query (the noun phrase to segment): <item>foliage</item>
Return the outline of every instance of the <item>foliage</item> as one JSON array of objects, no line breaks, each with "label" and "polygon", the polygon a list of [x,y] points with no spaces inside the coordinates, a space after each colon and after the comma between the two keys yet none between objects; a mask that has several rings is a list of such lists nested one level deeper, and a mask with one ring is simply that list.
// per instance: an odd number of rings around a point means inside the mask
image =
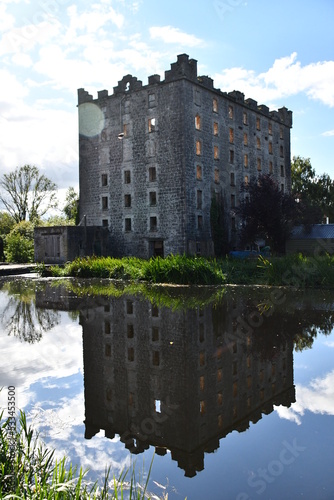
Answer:
[{"label": "foliage", "polygon": [[[145,281],[152,284],[167,283],[183,285],[224,285],[228,284],[251,285],[290,286],[300,288],[334,288],[334,256],[326,255],[314,257],[305,257],[299,254],[282,257],[263,258],[244,260],[225,258],[214,260],[181,256],[171,256],[165,259],[157,258],[148,261],[135,258],[114,259],[110,258],[79,258],[63,267],[53,266],[47,269],[48,274],[56,277],[105,278],[132,281],[132,283],[121,283],[117,286],[111,286],[113,296],[120,296],[125,293],[142,293],[140,284]],[[165,296],[170,293],[166,288],[166,295],[158,288],[151,292],[146,291],[147,296],[151,295],[154,301],[155,290]],[[80,283],[78,290],[82,287]]]},{"label": "foliage", "polygon": [[6,238],[6,246],[7,260],[11,262],[22,263],[28,263],[34,261],[34,226],[32,222],[28,221],[22,221],[15,225]]},{"label": "foliage", "polygon": [[78,204],[79,200],[78,195],[74,189],[73,187],[69,187],[66,196],[66,202],[63,211],[67,219],[68,220],[73,222],[73,224],[77,224],[79,223],[78,216],[79,218],[78,208]]},{"label": "foliage", "polygon": [[118,480],[114,477],[110,480],[110,467],[106,472],[102,487],[97,482],[93,484],[85,479],[86,471],[80,470],[67,463],[66,457],[58,461],[54,459],[54,451],[46,448],[40,441],[38,436],[30,425],[28,426],[25,412],[20,412],[18,427],[13,431],[9,426],[9,420],[4,420],[2,411],[0,417],[0,497],[4,499],[15,498],[27,498],[39,500],[50,499],[54,500],[69,499],[106,499],[115,500],[123,497],[124,492],[128,492],[129,499],[141,499],[150,498],[147,489],[149,479],[153,463],[153,458],[146,481],[143,486],[137,483],[134,468],[131,473],[124,471]]},{"label": "foliage", "polygon": [[310,159],[298,156],[293,158],[291,165],[291,187],[292,193],[299,202],[300,206],[298,223],[307,225],[324,222],[324,217],[329,217],[330,220],[334,220],[334,182],[328,174],[317,175],[311,164]]},{"label": "foliage", "polygon": [[217,257],[221,257],[227,254],[229,249],[228,246],[228,236],[225,217],[223,203],[214,196],[211,201],[210,215],[212,234],[214,245],[214,252]]},{"label": "foliage", "polygon": [[40,173],[37,167],[29,165],[25,165],[21,167],[17,167],[15,171],[8,174],[3,174],[0,183],[2,190],[0,194],[0,200],[4,205],[9,214],[14,218],[17,223],[28,219],[35,222],[46,214],[48,210],[57,206],[56,193],[56,184],[54,183],[44,175]]},{"label": "foliage", "polygon": [[242,200],[239,206],[236,210],[242,221],[241,239],[241,245],[251,244],[257,239],[264,239],[269,246],[275,251],[279,253],[284,253],[285,249],[285,243],[290,234],[294,224],[297,206],[293,197],[283,192],[270,174],[263,174],[246,185],[243,186],[242,191],[246,193],[248,197]]},{"label": "foliage", "polygon": [[188,257],[184,255],[171,255],[165,258],[158,257],[147,260],[132,257],[132,258],[117,259],[108,257],[94,257],[78,258],[67,264],[62,268],[55,266],[51,267],[51,273],[55,276],[91,277],[121,279],[130,280],[143,280],[152,283],[198,284],[221,284],[225,282],[225,277],[221,270],[220,265],[217,260],[210,260],[203,258]]},{"label": "foliage", "polygon": [[15,221],[13,217],[8,213],[3,211],[4,212],[0,212],[0,235],[4,235],[9,234],[9,233],[15,225]]},{"label": "foliage", "polygon": [[43,220],[43,225],[46,226],[71,226],[75,224],[75,221],[72,219],[68,219],[64,216],[60,215],[55,215],[50,217],[44,222]]}]

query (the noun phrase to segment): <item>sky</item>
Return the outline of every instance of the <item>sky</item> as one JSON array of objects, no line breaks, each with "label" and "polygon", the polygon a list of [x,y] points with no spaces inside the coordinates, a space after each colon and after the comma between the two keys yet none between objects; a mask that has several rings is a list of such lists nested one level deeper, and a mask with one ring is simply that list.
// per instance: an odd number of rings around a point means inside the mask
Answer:
[{"label": "sky", "polygon": [[332,157],[334,142],[334,0],[281,0],[277,2],[265,0],[170,0],[166,2],[151,0],[0,0],[0,175],[25,164],[34,164],[59,187],[61,198],[70,185],[78,189],[78,139],[77,88],[86,88],[96,99],[98,90],[108,89],[109,95],[124,75],[131,74],[147,84],[149,75],[160,74],[162,79],[179,54],[185,53],[198,61],[198,74],[213,77],[215,87],[224,91],[238,90],[273,110],[283,106],[293,111],[293,127],[291,133],[292,156],[308,157],[317,174],[327,173],[334,179],[334,164]]}]

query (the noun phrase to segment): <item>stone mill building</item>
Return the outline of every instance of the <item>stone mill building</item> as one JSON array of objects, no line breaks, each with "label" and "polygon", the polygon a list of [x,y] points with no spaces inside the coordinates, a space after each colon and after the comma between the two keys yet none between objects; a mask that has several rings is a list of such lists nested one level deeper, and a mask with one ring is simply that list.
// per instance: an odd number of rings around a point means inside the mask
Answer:
[{"label": "stone mill building", "polygon": [[[107,90],[99,91],[96,99],[83,89],[78,89],[79,133],[79,153],[80,219],[84,221],[85,231],[76,249],[62,259],[70,260],[73,254],[101,253],[117,256],[135,256],[146,258],[156,255],[184,253],[202,255],[214,255],[214,245],[210,217],[211,204],[214,198],[223,208],[227,239],[231,247],[238,245],[238,221],[234,210],[240,199],[240,187],[261,173],[271,173],[283,190],[290,190],[290,131],[292,124],[292,112],[284,107],[275,112],[251,99],[245,99],[243,93],[236,91],[227,93],[215,88],[211,77],[197,75],[197,61],[182,53],[165,73],[164,81],[157,75],[149,76],[147,86],[132,75],[125,75],[110,95]],[[60,231],[57,241],[48,243],[48,247],[56,247],[58,257],[66,251],[68,237]],[[75,233],[74,242],[80,239]]]}]

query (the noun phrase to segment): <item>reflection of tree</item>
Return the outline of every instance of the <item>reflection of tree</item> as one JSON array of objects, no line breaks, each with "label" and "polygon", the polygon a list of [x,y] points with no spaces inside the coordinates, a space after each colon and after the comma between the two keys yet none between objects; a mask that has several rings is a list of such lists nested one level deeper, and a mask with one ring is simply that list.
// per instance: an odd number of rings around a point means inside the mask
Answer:
[{"label": "reflection of tree", "polygon": [[33,343],[40,341],[44,333],[51,329],[60,322],[60,314],[55,311],[36,308],[35,303],[35,283],[27,281],[14,281],[6,284],[5,288],[9,296],[8,302],[3,312],[2,323],[9,336],[12,335],[17,337],[22,341]]}]

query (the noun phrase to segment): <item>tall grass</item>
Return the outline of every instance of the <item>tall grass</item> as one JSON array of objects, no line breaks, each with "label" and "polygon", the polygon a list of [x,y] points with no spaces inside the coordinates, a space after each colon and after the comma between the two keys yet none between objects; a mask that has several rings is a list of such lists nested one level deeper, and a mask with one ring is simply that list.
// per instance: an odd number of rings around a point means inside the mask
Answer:
[{"label": "tall grass", "polygon": [[106,471],[104,480],[102,485],[90,482],[85,478],[87,471],[74,467],[64,458],[59,461],[55,460],[53,450],[49,450],[39,442],[38,436],[27,422],[25,413],[21,411],[18,421],[18,428],[13,432],[8,426],[9,421],[3,419],[3,411],[0,415],[0,498],[7,500],[11,499],[58,500],[77,499],[116,500],[125,496],[131,500],[142,500],[150,497],[147,491],[148,483],[153,463],[153,459],[145,483],[141,484],[136,481],[135,469],[124,471],[118,479],[110,477],[110,468]]},{"label": "tall grass", "polygon": [[107,278],[136,281],[144,281],[155,284],[160,283],[184,285],[224,285],[229,284],[250,285],[293,286],[313,288],[334,288],[334,256],[305,257],[299,254],[284,257],[262,258],[249,260],[223,259],[208,259],[201,257],[190,257],[183,255],[172,255],[165,258],[154,258],[147,260],[131,257],[116,259],[108,257],[99,258],[95,257],[78,258],[62,267],[56,266],[51,267],[50,272],[52,276],[68,276],[86,278]]}]

